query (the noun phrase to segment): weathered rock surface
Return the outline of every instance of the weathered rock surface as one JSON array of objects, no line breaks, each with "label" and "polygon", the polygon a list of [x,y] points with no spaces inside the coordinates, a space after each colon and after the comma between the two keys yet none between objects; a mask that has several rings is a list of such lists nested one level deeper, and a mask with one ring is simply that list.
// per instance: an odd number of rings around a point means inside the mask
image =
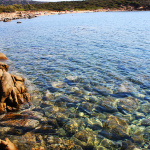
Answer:
[{"label": "weathered rock surface", "polygon": [[110,115],[112,116],[109,116],[106,122],[105,122],[103,126],[105,127],[103,128],[104,130],[100,133],[110,139],[117,140],[124,139],[128,139],[129,137],[128,133],[127,132],[128,124],[126,120],[121,118],[117,117]]},{"label": "weathered rock surface", "polygon": [[136,98],[128,97],[129,98],[125,98],[119,99],[117,103],[117,107],[120,112],[124,114],[126,114],[126,112],[129,113],[134,113],[138,108],[138,100]]},{"label": "weathered rock surface", "polygon": [[17,129],[24,129],[28,130],[33,129],[39,125],[39,121],[34,119],[32,119],[30,115],[18,114],[7,114],[1,119],[0,124],[2,126],[13,127]]},{"label": "weathered rock surface", "polygon": [[26,102],[30,102],[30,95],[31,94],[27,93],[27,90],[24,84],[24,80],[23,78],[18,76],[12,75],[9,73],[8,72],[8,65],[4,63],[0,62],[0,114],[5,113],[7,111],[14,111],[18,110],[20,105],[26,103]]},{"label": "weathered rock surface", "polygon": [[3,53],[2,53],[0,53],[0,60],[7,60],[6,54],[5,56]]},{"label": "weathered rock surface", "polygon": [[1,70],[0,73],[1,71],[0,76],[1,74],[0,78],[2,76],[3,72],[4,71],[8,71],[8,67],[9,68],[7,64],[0,62],[0,67]]}]

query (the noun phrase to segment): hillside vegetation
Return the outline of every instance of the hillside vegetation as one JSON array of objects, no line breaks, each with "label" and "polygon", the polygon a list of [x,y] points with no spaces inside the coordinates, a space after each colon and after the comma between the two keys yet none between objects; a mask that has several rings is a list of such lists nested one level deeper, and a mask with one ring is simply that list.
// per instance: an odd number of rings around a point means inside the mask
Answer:
[{"label": "hillside vegetation", "polygon": [[32,4],[28,4],[22,5],[24,4],[18,4],[8,5],[6,6],[2,4],[0,6],[0,12],[9,12],[20,11],[37,10],[49,10],[53,11],[78,10],[88,10],[105,9],[118,9],[123,8],[126,10],[132,9],[137,10],[150,10],[150,0],[87,0],[83,1],[79,1],[61,2],[56,2],[44,3]]}]

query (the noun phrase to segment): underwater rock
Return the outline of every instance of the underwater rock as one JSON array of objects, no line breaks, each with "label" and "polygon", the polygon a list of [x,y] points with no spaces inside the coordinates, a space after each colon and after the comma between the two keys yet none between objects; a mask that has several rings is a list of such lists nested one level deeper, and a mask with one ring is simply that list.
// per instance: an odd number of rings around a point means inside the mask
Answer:
[{"label": "underwater rock", "polygon": [[94,107],[94,104],[86,102],[83,102],[79,105],[78,110],[87,114],[88,115],[90,115],[91,114]]},{"label": "underwater rock", "polygon": [[97,147],[100,143],[101,138],[98,137],[98,134],[87,128],[87,129],[77,132],[71,139],[75,142],[75,144],[79,145],[85,149],[93,149]]},{"label": "underwater rock", "polygon": [[78,145],[75,144],[72,140],[60,138],[56,136],[48,136],[47,139],[47,144],[48,142],[47,149],[53,150],[57,150],[55,149],[60,150],[66,150],[64,149],[70,150],[74,150],[72,149],[77,150],[82,150],[82,148]]},{"label": "underwater rock", "polygon": [[51,84],[53,88],[64,88],[66,85],[66,83],[62,82],[52,82]]},{"label": "underwater rock", "polygon": [[79,128],[79,124],[78,124],[77,120],[73,120],[72,118],[72,120],[70,119],[69,121],[65,123],[64,128],[67,132],[73,134],[77,133]]},{"label": "underwater rock", "polygon": [[44,135],[47,134],[55,134],[56,133],[56,129],[53,128],[53,126],[45,124],[41,124],[32,131],[35,133],[39,133],[43,135],[44,133]]},{"label": "underwater rock", "polygon": [[40,134],[36,134],[36,135],[30,132],[27,132],[27,133],[20,136],[15,136],[11,137],[11,141],[17,146],[19,150],[46,150],[44,149],[46,146],[42,136]]},{"label": "underwater rock", "polygon": [[144,126],[150,126],[150,120],[145,118],[141,120],[141,125]]},{"label": "underwater rock", "polygon": [[1,135],[3,135],[7,134],[7,131],[8,133],[11,129],[11,127],[0,127],[0,131]]},{"label": "underwater rock", "polygon": [[142,112],[146,113],[144,114],[149,114],[150,112],[150,103],[145,103],[147,104],[142,104],[141,107]]},{"label": "underwater rock", "polygon": [[19,128],[23,128],[28,130],[29,129],[33,129],[39,125],[39,121],[38,120],[30,119],[31,118],[27,115],[15,114],[6,114],[1,120],[0,125],[5,126]]},{"label": "underwater rock", "polygon": [[59,107],[53,106],[52,104],[52,106],[44,108],[44,112],[47,117],[49,117],[58,112],[59,111]]},{"label": "underwater rock", "polygon": [[129,137],[128,133],[127,132],[128,124],[126,119],[125,121],[125,119],[110,115],[104,123],[103,126],[103,130],[99,133],[105,136],[109,139],[116,140],[124,139],[128,139]]},{"label": "underwater rock", "polygon": [[129,96],[133,96],[134,98],[134,94],[133,91],[136,92],[136,89],[132,86],[125,83],[123,83],[120,85],[119,86],[116,90],[112,95],[113,96],[119,98],[124,98]]},{"label": "underwater rock", "polygon": [[54,94],[50,92],[47,90],[45,93],[46,100],[47,99],[54,99]]},{"label": "underwater rock", "polygon": [[121,144],[111,140],[107,139],[104,138],[101,142],[100,145],[108,149],[117,149],[121,147]]},{"label": "underwater rock", "polygon": [[78,102],[72,99],[67,98],[69,97],[62,96],[64,97],[60,96],[62,97],[58,97],[55,102],[55,105],[60,106],[58,107],[63,106],[68,106],[70,104],[74,105]]},{"label": "underwater rock", "polygon": [[98,118],[94,117],[92,118],[85,118],[85,122],[87,126],[88,127],[92,129],[93,130],[98,130],[102,129],[103,125],[102,123]]},{"label": "underwater rock", "polygon": [[66,136],[66,132],[63,128],[59,128],[56,133],[60,136],[62,136],[62,137]]},{"label": "underwater rock", "polygon": [[44,114],[40,112],[36,111],[25,110],[20,114],[22,115],[26,115],[32,119],[39,120],[39,121],[43,121],[44,119]]},{"label": "underwater rock", "polygon": [[113,91],[106,87],[102,86],[96,86],[95,88],[94,86],[94,91],[98,92],[99,94],[103,96],[107,96],[113,94]]},{"label": "underwater rock", "polygon": [[118,111],[117,108],[115,100],[117,100],[112,97],[108,96],[109,97],[105,97],[98,100],[100,101],[97,103],[96,110],[98,112],[106,112],[113,113]]},{"label": "underwater rock", "polygon": [[138,110],[139,105],[137,104],[139,103],[137,99],[132,97],[130,97],[126,98],[118,99],[117,106],[118,110],[122,113],[124,114],[129,113],[133,113]]},{"label": "underwater rock", "polygon": [[77,76],[67,76],[66,78],[68,81],[75,82],[79,79],[78,78]]}]

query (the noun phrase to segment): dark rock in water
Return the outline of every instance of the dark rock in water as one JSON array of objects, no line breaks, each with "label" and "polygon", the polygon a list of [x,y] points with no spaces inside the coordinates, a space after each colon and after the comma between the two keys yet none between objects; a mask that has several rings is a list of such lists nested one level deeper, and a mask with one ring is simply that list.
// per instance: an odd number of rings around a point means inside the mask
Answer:
[{"label": "dark rock in water", "polygon": [[92,89],[97,92],[101,95],[103,96],[107,96],[112,94],[112,91],[105,87],[101,86],[97,86],[94,88]]},{"label": "dark rock in water", "polygon": [[21,21],[17,21],[17,23],[23,23]]},{"label": "dark rock in water", "polygon": [[114,105],[116,105],[115,102],[115,98],[114,98],[110,96],[102,98],[101,98],[97,104],[95,108],[97,112],[106,112],[113,113],[118,111],[117,108],[118,107]]},{"label": "dark rock in water", "polygon": [[66,150],[64,149],[71,150],[83,150],[81,147],[81,146],[75,144],[73,140],[64,139],[56,136],[51,136],[53,135],[49,136],[48,135],[47,140],[48,146],[47,144],[47,149],[52,150]]},{"label": "dark rock in water", "polygon": [[29,14],[28,17],[28,19],[31,19],[35,17],[35,15],[33,14]]},{"label": "dark rock in water", "polygon": [[134,87],[131,86],[127,84],[123,84],[119,85],[119,86],[116,91],[111,95],[118,98],[124,98],[129,96],[133,96],[134,98],[134,95],[132,91],[133,91]]},{"label": "dark rock in water", "polygon": [[78,110],[85,113],[89,115],[92,113],[92,109],[94,108],[94,104],[90,103],[81,103],[78,108]]},{"label": "dark rock in water", "polygon": [[118,142],[118,143],[114,141],[112,141],[108,139],[105,139],[105,138],[101,141],[100,145],[105,147],[105,149],[106,150],[106,148],[109,149],[120,149],[121,147],[121,143]]},{"label": "dark rock in water", "polygon": [[28,115],[11,114],[10,114],[7,114],[6,116],[1,119],[0,125],[4,126],[13,127],[20,129],[29,130],[33,129],[39,125],[39,121],[38,120],[30,119]]},{"label": "dark rock in water", "polygon": [[128,124],[126,120],[121,118],[117,117],[111,115],[111,117],[110,115],[106,121],[103,126],[103,130],[99,133],[101,134],[112,140],[113,140],[129,139],[130,138],[127,132]]},{"label": "dark rock in water", "polygon": [[48,125],[43,125],[33,130],[34,133],[49,134],[56,134],[56,128],[55,130],[52,126]]},{"label": "dark rock in water", "polygon": [[145,96],[144,99],[145,100],[149,102],[150,102],[150,97]]},{"label": "dark rock in water", "polygon": [[117,92],[117,93],[110,95],[117,98],[126,98],[124,97],[134,96],[134,94],[129,92]]},{"label": "dark rock in water", "polygon": [[[36,135],[31,132],[28,132],[23,135],[21,136],[15,136],[15,139],[14,140],[19,150],[29,150],[36,147],[36,149],[41,150],[45,149],[44,148],[45,147],[46,147],[44,143],[44,141],[42,135],[38,134]],[[38,147],[42,146],[43,148],[38,148]]]},{"label": "dark rock in water", "polygon": [[97,133],[92,131],[92,130],[85,129],[85,130],[80,131],[73,136],[72,138],[75,143],[75,144],[80,145],[83,149],[87,150],[91,150],[95,148],[99,145],[101,138],[99,138]]},{"label": "dark rock in water", "polygon": [[138,108],[138,100],[136,98],[128,97],[129,98],[125,98],[119,99],[117,103],[117,107],[120,112],[124,114],[129,113],[134,113]]},{"label": "dark rock in water", "polygon": [[9,22],[13,19],[10,18],[4,18],[3,22]]},{"label": "dark rock in water", "polygon": [[142,104],[141,107],[142,112],[146,113],[144,114],[149,114],[150,112],[150,104],[148,103],[144,104]]},{"label": "dark rock in water", "polygon": [[77,76],[67,76],[64,81],[65,82],[69,85],[72,86],[70,85],[75,85],[76,83],[79,79]]},{"label": "dark rock in water", "polygon": [[73,120],[69,120],[69,121],[65,123],[64,128],[66,131],[72,134],[73,134],[77,133],[79,128],[79,124],[78,124],[77,120],[71,119]]},{"label": "dark rock in water", "polygon": [[141,125],[144,126],[150,126],[150,120],[148,119],[142,119],[141,121]]}]

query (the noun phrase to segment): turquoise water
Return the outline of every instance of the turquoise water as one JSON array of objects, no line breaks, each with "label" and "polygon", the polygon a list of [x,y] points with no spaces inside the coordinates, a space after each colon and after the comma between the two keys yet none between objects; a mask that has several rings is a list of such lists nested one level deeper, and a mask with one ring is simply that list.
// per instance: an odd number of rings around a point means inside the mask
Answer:
[{"label": "turquoise water", "polygon": [[[104,148],[109,149],[128,149],[133,146],[140,149],[149,149],[150,142],[145,139],[150,139],[150,60],[150,11],[145,12],[104,12],[94,13],[72,14],[44,16],[31,19],[21,19],[22,24],[17,24],[17,20],[5,23],[0,21],[0,52],[6,54],[10,61],[10,71],[21,74],[29,83],[29,88],[32,84],[39,91],[35,93],[40,97],[37,110],[43,113],[44,117],[48,118],[52,117],[56,119],[59,125],[56,129],[64,133],[57,133],[56,137],[66,138],[72,140],[83,149],[99,149]],[[111,116],[119,118],[127,121],[127,128],[121,130],[112,127],[111,120]],[[98,142],[90,145],[90,142],[78,137],[80,133],[83,134],[88,133],[91,138],[96,137]],[[123,132],[121,136],[113,133],[115,129],[119,132]],[[64,116],[59,118],[57,114],[61,114]],[[54,113],[55,107],[60,108]],[[123,125],[119,122],[119,128]],[[109,145],[110,141],[115,143]],[[127,143],[125,148],[123,143]],[[69,120],[64,121],[64,118]]]}]

